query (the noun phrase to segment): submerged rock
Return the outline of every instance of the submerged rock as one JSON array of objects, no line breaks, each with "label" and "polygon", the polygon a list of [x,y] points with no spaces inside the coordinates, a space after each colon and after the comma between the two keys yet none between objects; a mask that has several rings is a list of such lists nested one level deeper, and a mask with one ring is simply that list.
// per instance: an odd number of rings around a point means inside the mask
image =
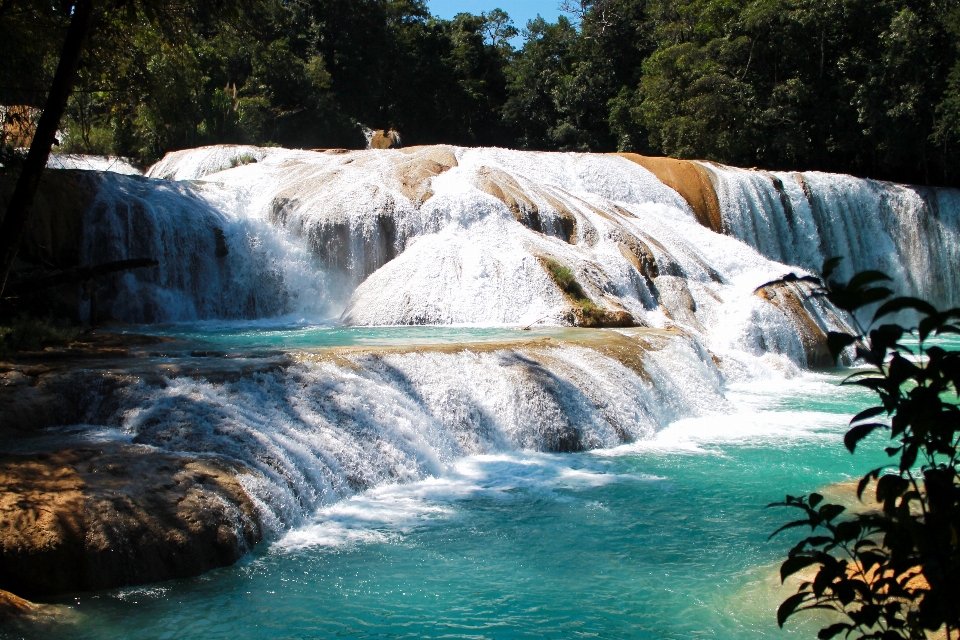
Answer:
[{"label": "submerged rock", "polygon": [[0,590],[0,622],[28,614],[35,610],[36,605],[7,591]]},{"label": "submerged rock", "polygon": [[192,576],[234,563],[262,537],[254,506],[235,476],[240,470],[217,459],[184,456],[135,445],[112,443],[94,448],[79,448],[51,453],[0,456],[0,587],[32,598],[68,591],[105,589]]}]

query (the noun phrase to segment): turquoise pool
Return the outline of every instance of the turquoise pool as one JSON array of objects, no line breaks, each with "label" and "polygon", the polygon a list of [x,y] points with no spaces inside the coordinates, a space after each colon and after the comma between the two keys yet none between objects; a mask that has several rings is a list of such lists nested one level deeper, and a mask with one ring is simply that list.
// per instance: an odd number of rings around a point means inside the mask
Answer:
[{"label": "turquoise pool", "polygon": [[778,630],[773,613],[784,592],[777,589],[776,569],[792,539],[788,536],[768,541],[766,536],[790,515],[765,504],[853,478],[879,460],[874,454],[847,455],[840,442],[848,417],[870,399],[857,389],[837,386],[839,375],[807,374],[792,380],[734,386],[728,393],[738,410],[729,415],[679,421],[650,441],[573,455],[521,452],[463,458],[437,477],[410,484],[382,486],[320,510],[310,521],[261,546],[237,565],[197,578],[135,588],[57,598],[60,613],[50,620],[14,631],[16,636],[80,638],[517,638],[522,637],[695,638],[813,637],[817,621],[791,623],[786,631]]}]

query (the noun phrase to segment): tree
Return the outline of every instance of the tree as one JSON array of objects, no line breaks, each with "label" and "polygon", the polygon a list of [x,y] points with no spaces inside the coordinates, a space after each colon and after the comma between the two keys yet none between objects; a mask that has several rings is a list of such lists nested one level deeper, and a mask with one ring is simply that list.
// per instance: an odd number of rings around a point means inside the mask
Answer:
[{"label": "tree", "polygon": [[[185,16],[192,18],[208,17],[214,19],[231,12],[245,3],[214,0],[198,2],[147,0],[116,0],[112,2],[89,0],[73,0],[63,3],[25,2],[21,12],[27,15],[40,14],[50,23],[68,22],[56,68],[38,124],[0,228],[0,297],[4,289],[26,228],[42,175],[76,81],[82,53],[91,31],[98,31],[97,35],[108,35],[124,31],[143,17],[169,33],[176,32]],[[0,18],[4,17],[8,4],[4,3],[0,8]]]},{"label": "tree", "polygon": [[[887,431],[891,442],[884,450],[896,463],[871,470],[858,482],[858,498],[873,484],[880,510],[841,519],[845,507],[825,503],[819,494],[799,497],[787,496],[784,502],[774,504],[800,510],[802,517],[779,528],[774,534],[797,527],[809,526],[813,534],[794,545],[780,570],[782,580],[809,567],[817,567],[816,574],[780,605],[777,618],[780,625],[797,612],[823,608],[840,613],[844,619],[820,630],[818,637],[825,640],[842,634],[849,638],[925,638],[927,633],[945,629],[948,640],[952,640],[960,630],[960,432],[960,352],[928,344],[930,336],[960,333],[960,308],[942,312],[920,299],[902,297],[890,299],[879,307],[866,331],[856,321],[856,311],[889,298],[892,292],[881,284],[890,278],[879,272],[861,272],[844,284],[829,279],[839,261],[833,258],[823,266],[824,285],[813,294],[825,296],[838,307],[851,313],[857,328],[854,334],[830,332],[829,345],[834,357],[852,344],[857,357],[870,367],[854,373],[843,381],[875,391],[880,403],[855,415],[843,442],[851,453],[874,431]],[[882,319],[903,311],[915,312],[921,319],[915,329],[907,331],[897,323],[876,324]],[[915,335],[919,343],[914,349],[901,343],[907,335]]]},{"label": "tree", "polygon": [[25,231],[44,169],[55,141],[58,128],[72,90],[84,40],[93,18],[93,0],[77,0],[69,5],[70,22],[60,55],[59,63],[29,150],[0,228],[0,292],[1,296]]}]

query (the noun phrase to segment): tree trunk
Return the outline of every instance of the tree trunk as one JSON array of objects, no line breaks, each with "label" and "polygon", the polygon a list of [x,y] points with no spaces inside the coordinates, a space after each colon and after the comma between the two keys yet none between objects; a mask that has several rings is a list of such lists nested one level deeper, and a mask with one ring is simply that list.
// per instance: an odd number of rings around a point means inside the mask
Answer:
[{"label": "tree trunk", "polygon": [[92,22],[93,0],[76,0],[73,4],[73,11],[56,72],[30,148],[0,229],[0,296],[2,296],[10,270],[25,232],[43,171],[46,165],[63,114],[74,84],[84,38]]}]

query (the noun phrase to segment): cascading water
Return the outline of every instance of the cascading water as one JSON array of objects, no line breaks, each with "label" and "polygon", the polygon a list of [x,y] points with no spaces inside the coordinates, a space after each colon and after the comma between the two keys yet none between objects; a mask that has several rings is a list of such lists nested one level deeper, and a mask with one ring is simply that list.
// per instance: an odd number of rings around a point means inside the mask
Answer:
[{"label": "cascading water", "polygon": [[[956,253],[960,195],[949,190],[929,191],[926,201],[909,188],[822,174],[768,174],[711,166],[727,236],[703,227],[686,201],[640,165],[617,156],[438,147],[386,150],[312,152],[244,147],[213,147],[172,153],[147,173],[156,179],[105,175],[84,223],[86,261],[157,256],[160,269],[115,277],[105,296],[115,317],[136,322],[337,316],[347,325],[510,325],[584,323],[590,317],[667,332],[656,350],[641,338],[618,345],[620,356],[609,355],[610,344],[468,351],[353,355],[302,362],[230,384],[181,377],[131,388],[121,424],[142,443],[230,455],[257,472],[245,480],[276,530],[299,523],[320,506],[364,488],[433,475],[462,456],[529,448],[549,451],[605,448],[648,437],[677,419],[725,409],[723,385],[770,375],[796,375],[803,366],[826,363],[824,334],[845,320],[798,284],[756,289],[797,266],[814,269],[826,254],[850,253],[855,268],[880,266],[921,292],[931,292],[921,275],[941,268]],[[957,294],[951,276],[936,291],[946,300]],[[557,270],[566,270],[576,287],[561,286]],[[934,200],[940,206],[935,217],[922,208]],[[664,353],[683,354],[659,366]]]},{"label": "cascading water", "polygon": [[255,473],[240,479],[259,505],[265,521],[275,533],[304,522],[316,509],[372,487],[442,475],[449,466],[466,456],[522,450],[573,451],[612,447],[650,437],[674,420],[721,413],[730,409],[722,394],[722,375],[696,339],[675,334],[641,335],[611,335],[600,341],[476,345],[472,347],[337,351],[297,357],[294,363],[232,382],[211,382],[208,378],[180,377],[140,382],[124,389],[118,414],[98,419],[117,422],[139,442],[176,451],[214,453],[242,462]]},{"label": "cascading water", "polygon": [[106,312],[123,321],[144,323],[219,318],[244,318],[276,316],[291,312],[323,309],[315,258],[267,223],[232,217],[228,208],[215,208],[217,198],[230,198],[213,186],[199,188],[172,182],[161,182],[106,173],[97,178],[98,191],[85,216],[80,258],[86,265],[133,258],[154,258],[161,263],[156,269],[105,279],[106,288],[101,294]]},{"label": "cascading water", "polygon": [[945,308],[960,305],[960,286],[956,266],[960,261],[960,191],[955,189],[916,187],[816,172],[793,173],[746,170],[703,163],[712,176],[720,203],[725,232],[749,244],[771,259],[813,271],[818,270],[826,258],[840,256],[847,258],[841,266],[840,276],[848,278],[856,271],[878,269],[893,277],[901,294],[923,297]]},{"label": "cascading water", "polygon": [[[83,262],[157,257],[160,267],[105,279],[100,308],[123,321],[182,323],[160,329],[188,341],[113,373],[110,385],[92,368],[84,425],[100,425],[91,438],[118,438],[191,456],[214,455],[232,460],[273,542],[249,562],[205,579],[120,592],[89,601],[71,636],[157,637],[173,627],[187,636],[286,637],[293,635],[486,637],[498,635],[641,637],[757,637],[774,630],[776,550],[765,541],[777,517],[761,507],[791,490],[816,490],[859,473],[850,456],[837,457],[841,432],[864,398],[805,368],[828,364],[824,331],[844,326],[845,318],[799,283],[761,286],[791,271],[817,269],[828,255],[849,255],[845,269],[883,268],[904,291],[956,303],[960,191],[914,188],[816,173],[769,173],[706,165],[720,210],[716,225],[638,162],[612,155],[556,154],[444,147],[315,152],[247,147],[211,147],[171,153],[143,178],[99,173],[95,197],[84,218]],[[596,330],[560,328],[591,323],[620,327]]]}]

